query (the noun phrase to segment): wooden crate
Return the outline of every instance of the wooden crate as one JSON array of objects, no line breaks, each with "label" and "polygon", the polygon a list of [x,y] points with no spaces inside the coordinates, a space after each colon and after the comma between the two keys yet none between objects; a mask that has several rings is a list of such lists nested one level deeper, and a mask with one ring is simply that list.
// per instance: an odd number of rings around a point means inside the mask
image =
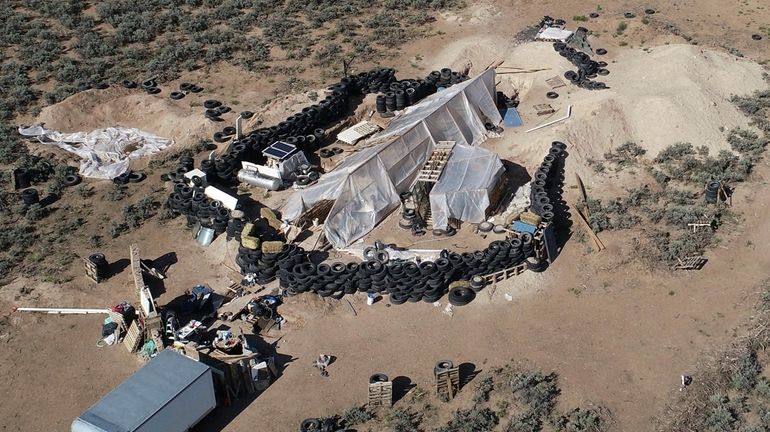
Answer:
[{"label": "wooden crate", "polygon": [[96,283],[102,282],[102,278],[99,276],[96,265],[87,258],[83,258],[86,276]]},{"label": "wooden crate", "polygon": [[483,276],[486,282],[486,285],[491,285],[501,281],[506,280],[522,273],[527,269],[526,263],[522,263],[503,270]]},{"label": "wooden crate", "polygon": [[135,319],[129,327],[128,331],[123,341],[124,345],[129,352],[132,353],[136,352],[143,340],[143,326],[140,324],[138,319]]}]

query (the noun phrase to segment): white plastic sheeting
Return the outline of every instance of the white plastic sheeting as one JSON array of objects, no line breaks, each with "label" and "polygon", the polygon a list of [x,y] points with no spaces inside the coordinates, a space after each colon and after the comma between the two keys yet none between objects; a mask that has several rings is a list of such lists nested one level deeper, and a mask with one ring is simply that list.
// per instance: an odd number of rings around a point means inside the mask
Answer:
[{"label": "white plastic sheeting", "polygon": [[77,155],[81,158],[80,174],[85,177],[105,179],[111,179],[127,171],[130,159],[137,159],[150,154],[156,153],[172,145],[174,141],[170,139],[159,137],[137,129],[114,127],[99,129],[89,132],[64,133],[45,129],[41,126],[19,127],[19,134],[29,138],[37,138],[42,144],[51,144]]},{"label": "white plastic sheeting", "polygon": [[387,129],[358,146],[370,146],[348,157],[332,172],[322,176],[316,185],[295,193],[282,208],[283,217],[290,221],[295,220],[317,203],[324,200],[335,200],[324,225],[325,236],[335,248],[344,248],[369,232],[391,212],[399,206],[399,193],[408,190],[414,182],[420,169],[438,142],[446,140],[462,145],[476,145],[486,138],[485,122],[497,126],[502,120],[495,104],[495,71],[491,69],[476,77],[430,96],[414,106],[409,107],[391,122]]},{"label": "white plastic sheeting", "polygon": [[448,219],[453,218],[472,223],[479,223],[485,221],[486,211],[490,204],[490,193],[504,171],[504,167],[497,154],[481,148],[461,145],[456,144],[439,180],[432,189],[429,195],[434,229],[446,229],[448,225]]}]

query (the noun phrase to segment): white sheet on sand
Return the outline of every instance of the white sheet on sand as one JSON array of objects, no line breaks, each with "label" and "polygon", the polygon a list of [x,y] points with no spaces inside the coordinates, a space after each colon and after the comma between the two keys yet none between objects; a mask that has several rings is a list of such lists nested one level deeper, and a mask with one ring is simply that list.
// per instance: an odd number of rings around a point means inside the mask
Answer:
[{"label": "white sheet on sand", "polygon": [[39,126],[19,127],[19,133],[27,138],[36,139],[41,143],[54,145],[79,156],[81,160],[80,167],[80,174],[85,177],[105,179],[111,179],[127,171],[129,167],[129,160],[136,159],[158,152],[174,144],[173,140],[156,136],[138,129],[115,127],[94,130],[90,132],[62,133],[57,131],[49,130]]}]

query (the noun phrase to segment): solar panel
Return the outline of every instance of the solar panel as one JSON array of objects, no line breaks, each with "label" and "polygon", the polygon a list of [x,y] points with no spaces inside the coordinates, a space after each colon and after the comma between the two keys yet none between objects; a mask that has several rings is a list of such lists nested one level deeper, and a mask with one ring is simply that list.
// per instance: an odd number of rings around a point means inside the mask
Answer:
[{"label": "solar panel", "polygon": [[262,154],[267,157],[273,158],[281,161],[285,159],[289,156],[296,152],[296,146],[281,141],[277,141],[268,147],[263,150]]}]

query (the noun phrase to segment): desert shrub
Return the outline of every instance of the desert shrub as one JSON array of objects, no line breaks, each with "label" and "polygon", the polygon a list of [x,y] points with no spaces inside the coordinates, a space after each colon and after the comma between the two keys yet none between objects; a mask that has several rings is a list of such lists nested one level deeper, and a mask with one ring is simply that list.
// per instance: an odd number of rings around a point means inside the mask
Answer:
[{"label": "desert shrub", "polygon": [[546,375],[538,371],[534,372],[523,372],[515,373],[511,379],[511,388],[514,394],[530,407],[532,412],[539,417],[548,416],[552,411],[556,403],[556,400],[560,393],[557,383],[557,377],[555,373],[551,373]]},{"label": "desert shrub", "polygon": [[686,228],[688,223],[694,223],[705,216],[705,209],[699,206],[687,205],[670,205],[665,207],[663,215],[666,222],[672,225]]},{"label": "desert shrub", "polygon": [[621,21],[618,25],[616,29],[616,33],[619,34],[623,34],[623,33],[628,27],[627,23],[625,21]]},{"label": "desert shrub", "polygon": [[7,251],[23,251],[30,247],[34,242],[34,232],[31,225],[22,222],[18,222],[0,231],[0,250]]},{"label": "desert shrub", "polygon": [[505,429],[505,432],[539,432],[542,428],[542,420],[530,410],[525,412],[512,416],[508,424]]},{"label": "desert shrub", "polygon": [[702,425],[705,430],[711,432],[728,432],[735,431],[741,422],[741,414],[744,408],[741,401],[731,400],[728,396],[717,394],[709,397],[709,409]]},{"label": "desert shrub", "polygon": [[768,143],[767,139],[760,137],[752,131],[740,128],[733,128],[728,132],[727,140],[733,150],[742,154],[753,155],[759,155],[764,151]]},{"label": "desert shrub", "polygon": [[642,156],[646,153],[646,150],[637,144],[632,142],[627,142],[613,150],[604,154],[604,159],[615,164],[620,168],[622,168],[636,164],[638,162],[638,158]]},{"label": "desert shrub", "polygon": [[692,144],[679,142],[668,146],[658,153],[658,154],[654,160],[654,162],[659,163],[664,163],[672,160],[676,160],[680,159],[684,156],[691,155],[695,153],[695,151]]},{"label": "desert shrub", "polygon": [[488,376],[484,378],[477,384],[475,392],[473,396],[473,400],[475,403],[488,402],[489,400],[490,394],[494,387],[493,378]]},{"label": "desert shrub", "polygon": [[669,232],[652,231],[648,235],[658,253],[659,260],[669,263],[673,263],[677,262],[677,258],[683,258],[702,254],[705,249],[713,243],[714,239],[714,233],[710,230],[699,230],[695,233],[685,230],[677,236]]},{"label": "desert shrub", "polygon": [[351,426],[364,423],[370,420],[372,416],[367,410],[358,406],[354,406],[344,411],[342,418],[346,426]]},{"label": "desert shrub", "polygon": [[557,431],[562,432],[602,432],[607,430],[608,426],[602,409],[590,407],[592,408],[576,408],[556,418],[553,423]]},{"label": "desert shrub", "polygon": [[731,383],[736,390],[748,391],[754,388],[757,383],[757,380],[761,371],[761,368],[757,359],[757,354],[755,350],[748,348],[740,357],[737,362],[736,368],[733,372],[731,378]]},{"label": "desert shrub", "polygon": [[122,210],[122,213],[126,223],[130,227],[135,228],[141,226],[144,221],[152,217],[160,206],[160,203],[150,196],[145,196],[135,203],[124,206]]},{"label": "desert shrub", "polygon": [[38,221],[44,218],[48,215],[48,209],[42,206],[38,202],[27,207],[25,215],[26,219],[33,221]]},{"label": "desert shrub", "polygon": [[496,427],[499,422],[499,418],[491,409],[487,408],[474,407],[468,410],[459,410],[454,412],[452,418],[448,424],[437,429],[436,432],[490,432]]},{"label": "desert shrub", "polygon": [[388,426],[392,432],[418,432],[421,418],[415,414],[402,409],[397,409],[388,413],[385,419]]},{"label": "desert shrub", "polygon": [[573,21],[577,21],[582,22],[588,21],[588,19],[586,16],[582,15],[577,15],[572,17]]},{"label": "desert shrub", "polygon": [[341,62],[341,56],[343,51],[340,45],[332,43],[324,45],[315,52],[314,58],[317,64],[324,67],[327,67],[333,64]]},{"label": "desert shrub", "polygon": [[111,238],[117,238],[122,234],[128,231],[129,228],[127,224],[123,222],[111,222],[108,228],[108,232]]}]

